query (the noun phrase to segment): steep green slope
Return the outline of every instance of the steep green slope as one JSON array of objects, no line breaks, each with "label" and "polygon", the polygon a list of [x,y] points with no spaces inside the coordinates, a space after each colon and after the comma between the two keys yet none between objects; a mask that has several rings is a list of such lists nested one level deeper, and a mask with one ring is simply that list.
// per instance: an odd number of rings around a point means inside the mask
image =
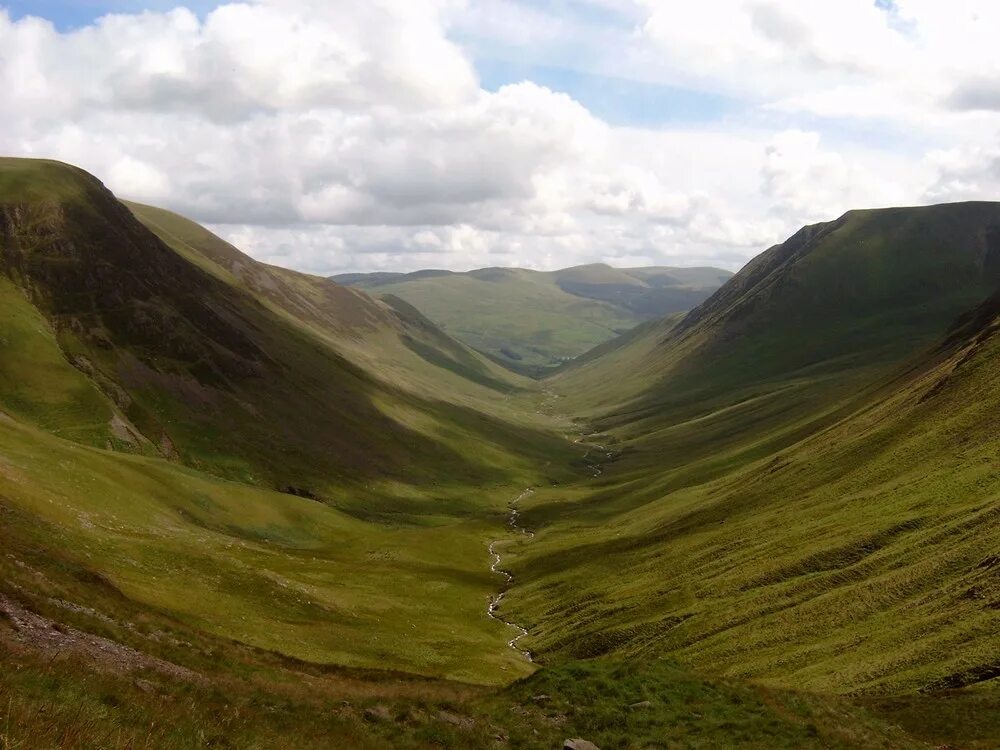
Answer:
[{"label": "steep green slope", "polygon": [[[369,511],[378,506],[379,481],[393,483],[405,474],[409,483],[430,485],[444,475],[453,483],[503,481],[517,465],[526,470],[530,452],[557,450],[559,442],[525,424],[506,421],[500,409],[472,408],[518,388],[517,380],[441,334],[422,318],[325,280],[261,266],[205,232],[179,220],[169,227],[174,248],[160,241],[92,177],[55,163],[6,160],[0,165],[0,231],[4,249],[0,270],[12,284],[3,288],[16,306],[19,293],[46,318],[67,360],[103,392],[106,403],[85,421],[106,420],[107,426],[89,442],[102,444],[124,430],[135,435],[135,448],[144,452],[151,446],[163,455],[229,478],[332,500],[353,487],[351,505]],[[73,412],[71,430],[83,419]],[[117,411],[124,428],[109,418]]]},{"label": "steep green slope", "polygon": [[393,386],[403,386],[419,395],[430,395],[488,410],[496,395],[527,386],[526,382],[450,338],[409,305],[390,298],[383,303],[362,292],[325,279],[254,261],[236,248],[190,220],[163,209],[127,202],[127,206],[146,226],[172,248],[222,280],[248,291],[273,311],[311,329],[355,363]]},{"label": "steep green slope", "polygon": [[116,415],[113,407],[91,380],[68,363],[48,322],[6,278],[0,278],[0,411],[39,425],[55,434],[93,445],[103,445],[114,437],[112,423]]},{"label": "steep green slope", "polygon": [[921,208],[850,212],[835,222],[805,228],[787,241],[761,254],[706,302],[683,319],[648,325],[607,355],[568,368],[551,382],[567,399],[560,408],[591,416],[596,430],[614,429],[617,436],[644,448],[644,469],[682,468],[694,477],[729,470],[736,463],[753,460],[799,439],[851,408],[867,387],[940,338],[956,317],[981,301],[1000,283],[1000,204],[974,203]]},{"label": "steep green slope", "polygon": [[695,307],[732,275],[728,272],[710,268],[660,268],[616,269],[600,263],[552,272],[540,272],[523,269],[488,268],[464,273],[441,271],[421,271],[410,274],[346,274],[333,279],[380,294],[391,294],[410,302],[456,338],[514,368],[548,367],[576,356],[647,319]]},{"label": "steep green slope", "polygon": [[[538,532],[511,569],[524,585],[510,600],[514,613],[532,629],[527,644],[554,660],[606,654],[643,658],[667,655],[710,671],[827,691],[908,691],[958,686],[997,677],[992,654],[999,629],[991,562],[998,540],[992,520],[1000,492],[991,457],[996,451],[997,347],[991,303],[961,318],[962,326],[948,333],[957,316],[997,286],[996,260],[1000,205],[966,204],[906,210],[855,212],[830,225],[810,228],[760,257],[682,322],[649,327],[621,346],[552,380],[546,408],[570,409],[587,401],[607,435],[588,439],[613,446],[614,458],[590,484],[535,493],[524,511],[525,524]],[[601,383],[613,374],[626,396]]]}]

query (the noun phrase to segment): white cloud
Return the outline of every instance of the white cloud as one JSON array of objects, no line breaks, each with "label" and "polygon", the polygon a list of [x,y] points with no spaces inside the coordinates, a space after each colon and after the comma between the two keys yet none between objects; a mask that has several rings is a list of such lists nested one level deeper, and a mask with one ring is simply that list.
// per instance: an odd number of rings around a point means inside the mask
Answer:
[{"label": "white cloud", "polygon": [[763,170],[764,192],[772,201],[771,210],[779,215],[795,215],[807,222],[820,221],[838,213],[843,206],[882,207],[905,202],[908,191],[901,181],[910,176],[912,170],[898,163],[878,174],[874,173],[870,167],[851,158],[850,154],[824,149],[819,133],[789,130],[777,134],[767,146]]},{"label": "white cloud", "polygon": [[[971,0],[960,0],[953,15],[930,0],[900,0],[891,12],[865,0],[721,0],[708,6],[665,0],[577,2],[588,11],[571,17],[516,2],[440,0],[258,0],[224,5],[201,18],[185,10],[110,16],[67,34],[36,18],[14,22],[0,10],[0,151],[58,158],[88,167],[122,195],[170,207],[214,225],[238,245],[267,260],[318,273],[371,268],[468,267],[503,264],[550,267],[602,260],[736,265],[805,222],[834,217],[847,208],[959,195],[980,197],[999,187],[986,162],[1000,128],[991,44],[1000,25],[998,11]],[[473,32],[491,50],[597,72],[717,91],[745,102],[746,111],[711,123],[657,129],[610,126],[569,96],[527,81],[487,92],[480,87],[471,50],[454,41]],[[840,134],[830,123],[868,119],[889,124]]]},{"label": "white cloud", "polygon": [[935,180],[926,192],[929,200],[942,202],[983,199],[984,196],[1000,196],[1000,142],[992,145],[959,147],[932,152],[927,156],[926,161],[936,172]]},{"label": "white cloud", "polygon": [[170,184],[168,176],[155,167],[127,155],[122,157],[109,167],[108,179],[124,193],[137,199],[151,199],[155,200],[170,194]]},{"label": "white cloud", "polygon": [[995,41],[1000,30],[1000,7],[988,0],[958,0],[946,3],[935,0],[838,0],[722,0],[697,6],[678,0],[643,0],[650,13],[640,32],[640,39],[657,51],[662,74],[768,105],[786,112],[808,113],[829,117],[881,119],[916,129],[943,131],[952,126],[951,111],[965,109],[997,109],[995,79],[1000,67]]}]

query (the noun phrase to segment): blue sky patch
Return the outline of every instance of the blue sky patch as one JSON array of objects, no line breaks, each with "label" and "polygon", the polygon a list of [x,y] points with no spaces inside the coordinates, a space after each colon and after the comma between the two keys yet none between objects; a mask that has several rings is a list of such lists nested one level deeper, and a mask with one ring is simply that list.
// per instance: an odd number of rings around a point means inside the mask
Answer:
[{"label": "blue sky patch", "polygon": [[476,64],[484,90],[495,91],[504,85],[528,81],[567,94],[587,108],[591,113],[613,125],[641,126],[648,127],[684,123],[702,123],[717,120],[743,109],[743,102],[714,93],[598,75],[563,68],[528,64],[522,65],[508,61],[478,60]]},{"label": "blue sky patch", "polygon": [[34,16],[44,18],[52,22],[59,31],[66,31],[86,26],[101,16],[111,13],[139,13],[145,10],[164,11],[179,7],[185,7],[197,13],[205,13],[220,4],[214,0],[189,0],[185,1],[173,0],[8,0],[0,3],[0,7],[5,8],[15,20],[28,16]]}]

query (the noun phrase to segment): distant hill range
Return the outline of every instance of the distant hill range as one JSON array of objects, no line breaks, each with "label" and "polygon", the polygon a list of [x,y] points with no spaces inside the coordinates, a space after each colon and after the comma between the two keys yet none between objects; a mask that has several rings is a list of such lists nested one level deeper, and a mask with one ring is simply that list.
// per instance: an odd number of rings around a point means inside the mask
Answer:
[{"label": "distant hill range", "polygon": [[489,268],[460,273],[443,270],[423,270],[410,273],[357,273],[332,276],[333,281],[385,296],[392,295],[414,305],[451,335],[514,369],[546,368],[571,359],[645,321],[696,307],[733,275],[728,271],[712,267],[678,268],[668,267],[614,268],[605,264],[591,264],[549,272],[512,268]]}]

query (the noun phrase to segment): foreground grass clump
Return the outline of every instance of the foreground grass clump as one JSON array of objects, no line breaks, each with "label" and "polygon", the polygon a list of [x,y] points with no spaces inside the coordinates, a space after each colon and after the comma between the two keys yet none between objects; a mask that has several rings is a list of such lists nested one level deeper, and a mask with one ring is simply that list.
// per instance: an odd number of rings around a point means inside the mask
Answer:
[{"label": "foreground grass clump", "polygon": [[394,678],[342,679],[306,674],[284,676],[283,680],[267,686],[259,675],[257,685],[229,678],[203,685],[171,682],[155,674],[140,674],[130,678],[94,671],[92,664],[69,660],[55,661],[0,651],[6,669],[0,677],[0,746],[5,750],[56,748],[71,750],[95,748],[169,750],[196,747],[274,749],[349,747],[356,748],[423,747],[441,743],[448,747],[486,746],[481,727],[478,733],[466,716],[461,726],[438,718],[443,713],[450,717],[476,690],[459,685],[409,684],[402,691]]},{"label": "foreground grass clump", "polygon": [[918,747],[921,743],[876,715],[845,700],[832,697],[768,689],[754,684],[701,677],[667,661],[594,661],[570,663],[547,668],[515,684],[500,695],[514,701],[510,712],[523,718],[513,720],[510,742],[511,747],[555,747],[563,737],[584,737],[604,748],[716,748],[720,747],[785,748]]},{"label": "foreground grass clump", "polygon": [[[23,652],[0,651],[6,668],[0,677],[0,747],[10,750],[59,747],[69,750],[97,747],[118,750],[144,748],[168,750],[196,747],[239,748],[558,748],[566,737],[582,736],[604,748],[711,748],[730,746],[757,748],[913,748],[929,746],[865,708],[841,699],[771,690],[752,685],[697,677],[672,664],[574,663],[543,671],[498,693],[456,683],[413,679],[392,673],[321,671],[304,664],[278,664],[264,654],[257,656],[268,665],[239,664],[247,656],[222,647],[208,677],[196,683],[175,682],[155,673],[107,674],[80,660],[42,658]],[[252,681],[226,672],[235,668],[254,671]]]}]

